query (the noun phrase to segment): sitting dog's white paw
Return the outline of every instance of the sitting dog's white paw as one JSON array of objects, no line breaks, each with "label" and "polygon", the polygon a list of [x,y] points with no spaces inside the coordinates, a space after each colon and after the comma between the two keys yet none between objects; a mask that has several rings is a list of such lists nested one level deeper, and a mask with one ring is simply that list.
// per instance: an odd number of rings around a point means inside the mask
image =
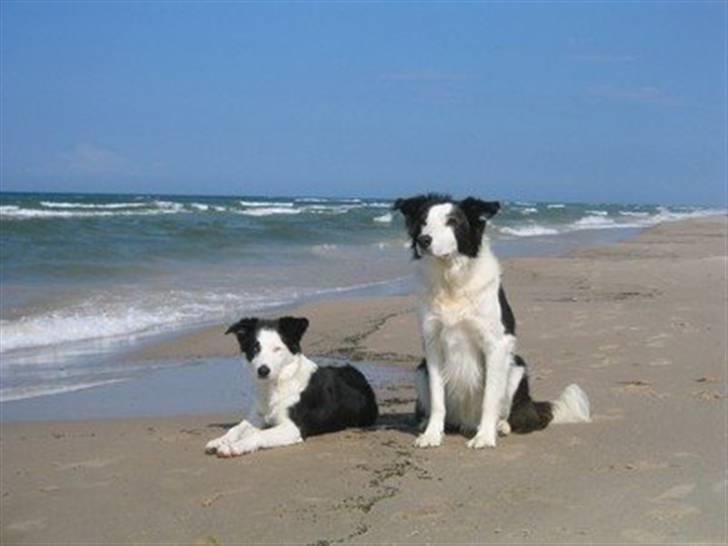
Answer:
[{"label": "sitting dog's white paw", "polygon": [[508,436],[511,432],[512,430],[510,425],[507,420],[503,419],[498,422],[497,427],[497,432],[502,436]]},{"label": "sitting dog's white paw", "polygon": [[418,436],[414,443],[414,446],[420,448],[437,447],[442,444],[443,436],[442,432],[434,432],[425,430],[426,431]]},{"label": "sitting dog's white paw", "polygon": [[480,449],[486,447],[496,447],[496,441],[495,436],[481,433],[477,433],[475,436],[466,443],[467,447],[473,449]]}]

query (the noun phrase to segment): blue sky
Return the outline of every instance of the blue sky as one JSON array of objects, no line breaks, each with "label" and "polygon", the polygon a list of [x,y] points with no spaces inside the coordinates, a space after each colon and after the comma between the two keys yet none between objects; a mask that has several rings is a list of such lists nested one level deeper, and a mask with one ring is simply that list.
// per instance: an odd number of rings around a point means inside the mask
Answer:
[{"label": "blue sky", "polygon": [[15,190],[365,196],[389,197],[428,190],[511,199],[726,205],[726,2],[333,3],[11,2],[0,3],[1,116],[0,187]]}]

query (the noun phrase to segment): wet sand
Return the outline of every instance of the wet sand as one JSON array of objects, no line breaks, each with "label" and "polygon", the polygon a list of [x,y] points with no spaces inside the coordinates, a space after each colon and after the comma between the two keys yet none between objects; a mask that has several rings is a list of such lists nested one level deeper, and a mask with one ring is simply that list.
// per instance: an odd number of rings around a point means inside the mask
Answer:
[{"label": "wet sand", "polygon": [[[309,439],[306,443],[223,461],[203,454],[204,443],[241,417],[239,410],[222,414],[64,422],[3,422],[0,437],[1,472],[0,537],[2,544],[120,542],[223,544],[260,542],[332,544],[346,542],[655,543],[726,542],[726,526],[726,217],[716,217],[655,226],[627,242],[577,251],[559,258],[516,258],[504,262],[504,282],[518,320],[519,352],[529,361],[535,397],[553,399],[567,383],[577,382],[590,394],[594,416],[592,424],[554,426],[534,434],[503,438],[496,449],[471,452],[460,435],[449,435],[441,449],[414,449],[413,390],[404,383],[378,388],[382,416],[374,430],[351,431]],[[304,352],[413,368],[421,355],[412,296],[343,300],[309,304],[291,312],[311,318],[312,326],[304,342]],[[235,344],[220,325],[145,347],[129,359],[200,359],[235,355]]]}]

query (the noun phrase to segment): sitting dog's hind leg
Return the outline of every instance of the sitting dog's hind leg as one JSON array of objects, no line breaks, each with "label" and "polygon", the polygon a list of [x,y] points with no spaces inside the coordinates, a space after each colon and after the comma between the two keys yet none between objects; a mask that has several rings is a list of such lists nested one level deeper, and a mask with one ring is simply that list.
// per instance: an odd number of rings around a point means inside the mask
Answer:
[{"label": "sitting dog's hind leg", "polygon": [[425,359],[423,359],[415,371],[415,388],[417,397],[415,405],[415,419],[417,427],[420,431],[424,431],[428,421],[430,410],[430,405],[429,382]]},{"label": "sitting dog's hind leg", "polygon": [[508,436],[511,432],[511,427],[508,421],[513,402],[514,396],[526,372],[526,363],[520,356],[514,355],[509,369],[507,389],[497,426],[497,431],[500,436]]}]

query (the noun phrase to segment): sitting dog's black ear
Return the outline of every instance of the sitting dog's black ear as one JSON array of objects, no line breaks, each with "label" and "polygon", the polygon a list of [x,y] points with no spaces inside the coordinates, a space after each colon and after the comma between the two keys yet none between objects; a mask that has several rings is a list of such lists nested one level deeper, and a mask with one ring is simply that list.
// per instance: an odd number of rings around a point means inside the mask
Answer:
[{"label": "sitting dog's black ear", "polygon": [[424,204],[430,199],[427,195],[419,195],[408,198],[400,198],[396,200],[393,206],[393,210],[398,210],[403,214],[408,222],[419,213]]},{"label": "sitting dog's black ear", "polygon": [[225,333],[225,335],[232,333],[239,334],[244,334],[253,330],[256,328],[259,320],[258,318],[243,318],[236,323],[230,326]]},{"label": "sitting dog's black ear", "polygon": [[465,213],[471,223],[489,219],[495,215],[500,210],[500,203],[496,201],[485,201],[472,197],[468,197],[460,202],[460,207]]},{"label": "sitting dog's black ear", "polygon": [[400,198],[396,200],[393,206],[393,210],[398,210],[404,215],[408,228],[411,228],[424,209],[429,205],[451,201],[450,195],[432,193],[413,196],[409,198]]},{"label": "sitting dog's black ear", "polygon": [[309,325],[309,322],[307,318],[299,318],[287,316],[279,318],[278,322],[278,328],[280,336],[290,351],[294,354],[301,352],[300,342]]}]

